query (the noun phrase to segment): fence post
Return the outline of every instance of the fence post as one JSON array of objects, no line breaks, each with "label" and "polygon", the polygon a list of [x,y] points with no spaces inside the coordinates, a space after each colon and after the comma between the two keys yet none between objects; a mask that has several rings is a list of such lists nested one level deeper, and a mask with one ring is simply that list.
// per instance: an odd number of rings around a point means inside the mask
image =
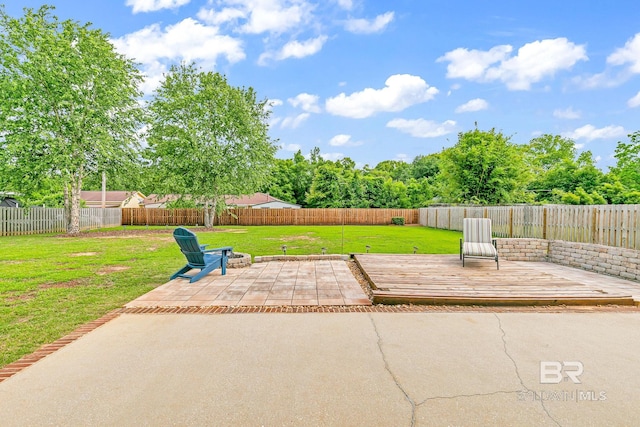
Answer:
[{"label": "fence post", "polygon": [[509,210],[509,232],[508,234],[509,238],[513,238],[513,207],[510,207]]},{"label": "fence post", "polygon": [[591,229],[591,243],[595,244],[597,241],[597,235],[596,237],[597,229],[597,208],[594,207],[592,210]]},{"label": "fence post", "polygon": [[547,216],[548,210],[547,212],[547,207],[543,207],[543,216],[542,233],[542,237],[545,241],[547,238]]}]

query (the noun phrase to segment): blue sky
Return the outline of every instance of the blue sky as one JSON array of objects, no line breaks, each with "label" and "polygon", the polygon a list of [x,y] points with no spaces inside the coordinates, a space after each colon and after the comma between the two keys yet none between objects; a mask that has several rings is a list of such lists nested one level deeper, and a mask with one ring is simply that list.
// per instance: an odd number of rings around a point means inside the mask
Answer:
[{"label": "blue sky", "polygon": [[[617,141],[628,141],[627,134],[640,130],[640,7],[635,0],[588,1],[534,1],[318,0],[49,0],[59,18],[88,22],[110,34],[116,48],[139,63],[147,78],[144,89],[149,95],[171,63],[196,61],[203,69],[223,72],[233,86],[254,86],[260,98],[272,101],[271,137],[279,140],[279,158],[291,158],[299,148],[306,155],[316,146],[330,160],[349,157],[360,167],[386,160],[411,161],[417,155],[435,153],[456,143],[458,133],[478,127],[485,130],[495,128],[523,145],[541,133],[559,134],[574,139],[579,150],[591,150],[603,171],[616,162],[612,157]],[[23,7],[40,7],[43,1],[7,0],[6,11],[13,16],[21,16]]]}]

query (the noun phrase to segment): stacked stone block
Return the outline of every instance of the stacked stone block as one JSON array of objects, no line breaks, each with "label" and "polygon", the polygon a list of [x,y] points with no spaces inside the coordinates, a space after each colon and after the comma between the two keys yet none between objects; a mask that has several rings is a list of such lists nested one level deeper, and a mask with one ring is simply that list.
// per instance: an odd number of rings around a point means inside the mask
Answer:
[{"label": "stacked stone block", "polygon": [[529,261],[542,262],[547,261],[547,259],[549,248],[549,240],[530,238],[498,238],[497,241],[497,248],[500,258],[505,260],[520,261]]},{"label": "stacked stone block", "polygon": [[550,244],[549,257],[549,261],[560,264],[579,268],[632,280],[636,280],[640,281],[640,251],[629,249],[592,244],[568,242],[564,241],[552,241]]},{"label": "stacked stone block", "polygon": [[535,261],[539,262],[546,261],[618,277],[630,280],[640,281],[640,251],[629,249],[594,244],[570,242],[566,241],[525,238],[497,238],[497,247],[500,259],[516,261]]}]

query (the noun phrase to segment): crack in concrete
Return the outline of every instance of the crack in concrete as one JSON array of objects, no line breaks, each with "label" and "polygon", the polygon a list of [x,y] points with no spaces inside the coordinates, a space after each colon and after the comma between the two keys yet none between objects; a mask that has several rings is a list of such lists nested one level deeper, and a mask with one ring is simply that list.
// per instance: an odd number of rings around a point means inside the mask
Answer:
[{"label": "crack in concrete", "polygon": [[511,391],[507,390],[503,390],[501,391],[497,391],[484,393],[464,394],[449,396],[438,396],[430,397],[426,399],[421,402],[416,404],[416,407],[420,406],[430,401],[437,400],[451,400],[460,398],[475,397],[485,397],[497,395],[502,394],[515,394],[520,393],[520,390],[515,390]]},{"label": "crack in concrete", "polygon": [[388,362],[387,358],[382,347],[382,339],[379,332],[376,324],[371,314],[368,314],[374,330],[378,339],[377,341],[377,345],[384,363],[385,369],[390,375],[394,382],[396,386],[402,393],[411,406],[411,427],[415,427],[416,415],[416,410],[417,406],[413,399],[409,395],[408,393],[400,383],[398,379],[391,369]]},{"label": "crack in concrete", "polygon": [[[506,336],[506,332],[503,328],[500,317],[495,312],[494,315],[497,320],[499,328],[501,332],[501,338],[503,343],[503,347],[505,355],[510,359],[514,367],[516,375],[523,389],[524,390],[529,393],[533,393],[533,391],[525,385],[524,381],[521,376],[519,371],[518,366],[515,360],[510,354],[507,347]],[[543,401],[541,399],[540,403],[543,410],[550,420],[551,420],[558,426],[562,425],[551,415],[549,411],[545,406]]]},{"label": "crack in concrete", "polygon": [[[507,347],[506,336],[506,332],[503,327],[500,318],[497,313],[494,313],[500,331],[504,354],[512,361],[516,376],[522,387],[522,390],[500,390],[492,392],[484,393],[465,394],[450,396],[440,396],[430,397],[420,402],[414,401],[402,385],[390,366],[385,353],[382,347],[382,339],[374,319],[370,312],[368,315],[372,324],[375,333],[377,337],[377,345],[386,369],[397,387],[411,406],[412,413],[411,416],[411,426],[414,427],[416,420],[416,412],[419,407],[433,400],[466,398],[469,397],[482,397],[493,396],[503,394],[521,394],[523,390],[529,393],[534,393],[531,389],[526,386],[520,374],[516,361],[510,354]],[[539,401],[544,412],[550,420],[558,426],[562,425],[553,417],[545,406],[543,401]]]}]

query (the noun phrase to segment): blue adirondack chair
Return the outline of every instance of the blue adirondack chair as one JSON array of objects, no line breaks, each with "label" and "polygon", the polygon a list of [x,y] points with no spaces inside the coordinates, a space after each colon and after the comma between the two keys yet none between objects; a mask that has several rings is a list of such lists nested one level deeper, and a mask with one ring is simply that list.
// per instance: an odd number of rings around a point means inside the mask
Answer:
[{"label": "blue adirondack chair", "polygon": [[[211,249],[204,249],[209,245],[200,245],[195,234],[186,228],[179,227],[174,230],[173,235],[180,248],[181,252],[185,255],[187,262],[185,266],[171,276],[171,280],[179,277],[184,278],[189,278],[191,283],[195,282],[208,274],[217,268],[221,268],[221,275],[226,275],[226,266],[229,254],[232,250],[231,246]],[[198,269],[202,270],[198,274],[190,275],[184,274],[192,269]]]}]

